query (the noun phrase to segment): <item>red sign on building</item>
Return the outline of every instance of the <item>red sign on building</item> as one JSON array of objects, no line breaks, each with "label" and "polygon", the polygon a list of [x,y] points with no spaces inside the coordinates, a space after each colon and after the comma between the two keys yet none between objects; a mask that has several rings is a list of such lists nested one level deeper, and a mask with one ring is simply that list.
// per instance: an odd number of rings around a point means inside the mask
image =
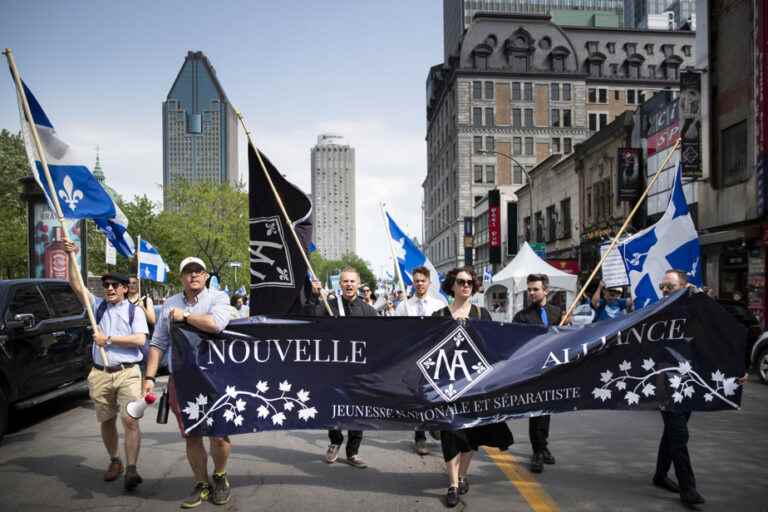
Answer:
[{"label": "red sign on building", "polygon": [[501,263],[501,226],[500,203],[500,194],[499,190],[490,190],[488,198],[488,223],[489,245],[489,262],[493,264]]}]

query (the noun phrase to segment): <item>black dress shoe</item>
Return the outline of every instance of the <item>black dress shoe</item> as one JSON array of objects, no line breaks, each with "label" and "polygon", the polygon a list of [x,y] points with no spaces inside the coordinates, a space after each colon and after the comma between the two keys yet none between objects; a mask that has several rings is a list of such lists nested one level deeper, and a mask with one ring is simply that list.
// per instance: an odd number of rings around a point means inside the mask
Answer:
[{"label": "black dress shoe", "polygon": [[542,451],[544,464],[554,465],[556,461],[554,457],[548,449],[549,448],[544,448]]},{"label": "black dress shoe", "polygon": [[446,497],[446,505],[449,509],[457,506],[459,502],[458,487],[449,487]]},{"label": "black dress shoe", "polygon": [[460,476],[458,484],[458,491],[459,495],[463,495],[467,494],[469,490],[469,486],[468,482],[466,478],[461,478]]},{"label": "black dress shoe", "polygon": [[666,476],[661,477],[654,477],[652,481],[653,485],[657,487],[661,488],[673,493],[679,493],[680,491],[679,486],[672,480]]},{"label": "black dress shoe", "polygon": [[541,473],[543,470],[544,457],[542,452],[537,452],[532,455],[530,468],[531,472],[536,473]]},{"label": "black dress shoe", "polygon": [[690,506],[702,504],[706,502],[706,501],[698,492],[695,488],[687,491],[681,491],[680,496],[681,501],[685,504]]}]

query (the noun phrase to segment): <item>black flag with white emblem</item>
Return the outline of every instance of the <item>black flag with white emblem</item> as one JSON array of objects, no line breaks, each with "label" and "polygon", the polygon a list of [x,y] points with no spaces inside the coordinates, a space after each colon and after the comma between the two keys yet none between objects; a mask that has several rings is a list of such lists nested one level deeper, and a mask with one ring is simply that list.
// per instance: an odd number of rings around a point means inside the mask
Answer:
[{"label": "black flag with white emblem", "polygon": [[[251,315],[276,314],[300,314],[303,301],[302,291],[307,281],[307,266],[284,218],[274,194],[266,178],[253,147],[249,145],[249,216],[250,230],[249,253],[250,286],[251,292],[249,303]],[[313,206],[308,196],[284,177],[261,152],[261,158],[302,244],[305,252],[312,238],[312,225],[310,217]]]}]

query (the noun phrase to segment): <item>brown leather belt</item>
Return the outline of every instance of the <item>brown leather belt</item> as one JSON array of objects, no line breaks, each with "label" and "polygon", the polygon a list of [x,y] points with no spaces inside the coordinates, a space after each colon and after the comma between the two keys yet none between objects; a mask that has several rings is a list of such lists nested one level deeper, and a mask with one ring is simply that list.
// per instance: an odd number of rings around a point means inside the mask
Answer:
[{"label": "brown leather belt", "polygon": [[94,363],[92,366],[98,370],[103,371],[107,373],[115,373],[127,369],[131,368],[137,364],[132,362],[130,363],[123,363],[118,365],[107,367]]}]

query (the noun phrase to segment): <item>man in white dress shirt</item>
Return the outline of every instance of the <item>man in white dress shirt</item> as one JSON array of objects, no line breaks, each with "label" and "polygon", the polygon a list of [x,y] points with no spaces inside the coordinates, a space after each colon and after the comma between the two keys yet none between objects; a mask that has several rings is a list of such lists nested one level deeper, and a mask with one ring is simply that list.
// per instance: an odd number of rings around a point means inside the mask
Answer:
[{"label": "man in white dress shirt", "polygon": [[[395,316],[414,316],[418,317],[427,316],[431,316],[434,312],[443,308],[446,304],[437,298],[432,296],[428,293],[431,284],[430,275],[430,270],[425,267],[415,267],[412,272],[412,277],[414,290],[414,294],[411,298],[407,299],[407,309],[405,299],[398,304],[396,311]],[[429,454],[429,448],[426,441],[426,436],[424,431],[415,431],[415,449],[416,453],[423,456]]]}]

